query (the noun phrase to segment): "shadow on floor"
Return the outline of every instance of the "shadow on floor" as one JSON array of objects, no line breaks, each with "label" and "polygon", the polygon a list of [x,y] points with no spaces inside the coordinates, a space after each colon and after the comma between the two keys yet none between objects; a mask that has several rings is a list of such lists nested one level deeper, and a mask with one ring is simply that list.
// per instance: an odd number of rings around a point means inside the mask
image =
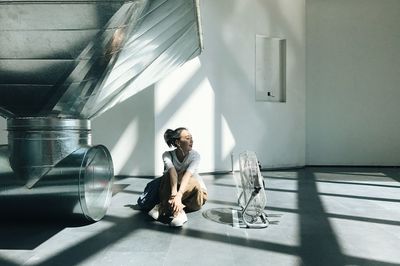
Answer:
[{"label": "shadow on floor", "polygon": [[[287,178],[297,183],[298,192],[297,199],[299,208],[291,210],[267,205],[266,209],[283,212],[295,212],[299,217],[299,230],[300,242],[298,247],[260,239],[252,239],[246,236],[236,236],[227,234],[223,232],[216,232],[186,227],[176,229],[160,223],[154,222],[146,213],[138,212],[134,204],[126,204],[119,207],[132,208],[132,214],[128,217],[105,216],[103,220],[111,226],[92,236],[79,242],[48,258],[41,263],[34,265],[75,265],[81,263],[96,254],[118,242],[136,230],[146,230],[150,235],[152,230],[170,235],[179,235],[196,239],[205,240],[264,251],[268,251],[295,256],[301,258],[301,265],[333,265],[338,266],[351,265],[398,266],[399,264],[354,257],[346,255],[342,250],[334,231],[329,221],[333,214],[326,213],[320,198],[320,194],[317,187],[317,179],[313,169],[302,169],[294,171],[299,178]],[[2,222],[0,226],[0,249],[13,249],[17,250],[24,249],[32,250],[50,238],[64,229],[66,225],[58,225],[42,223],[37,224],[29,222],[24,223]],[[209,200],[220,207],[211,209],[208,213],[203,211],[203,217],[215,222],[232,227],[231,208],[227,206],[226,202],[220,200],[217,194]],[[128,188],[129,184],[121,180],[124,184],[114,187],[114,195],[123,192]],[[0,266],[15,266],[18,265],[4,258],[0,258]],[[377,222],[376,219],[363,218],[368,222]],[[357,217],[347,216],[344,219],[357,220]],[[400,225],[396,222],[385,224]],[[130,189],[127,193],[132,194]],[[388,173],[387,176],[394,174]]]}]

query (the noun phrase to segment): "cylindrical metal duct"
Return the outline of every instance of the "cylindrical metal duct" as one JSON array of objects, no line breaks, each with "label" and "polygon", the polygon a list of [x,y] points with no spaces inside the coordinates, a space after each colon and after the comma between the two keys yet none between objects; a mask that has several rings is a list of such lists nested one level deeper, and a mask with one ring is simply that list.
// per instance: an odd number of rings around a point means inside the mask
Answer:
[{"label": "cylindrical metal duct", "polygon": [[105,214],[111,200],[113,177],[113,166],[110,154],[103,145],[90,146],[90,121],[86,120],[72,119],[42,118],[8,119],[9,146],[0,146],[0,206],[2,213],[17,216],[61,218],[83,218],[90,221],[100,220]]},{"label": "cylindrical metal duct", "polygon": [[30,188],[44,175],[54,167],[54,165],[71,153],[79,148],[83,145],[90,145],[91,141],[90,124],[90,120],[72,119],[61,119],[49,117],[44,118],[38,117],[29,117],[25,118],[7,119],[8,139],[10,154],[10,164],[16,175],[21,182],[25,182],[25,185]]}]

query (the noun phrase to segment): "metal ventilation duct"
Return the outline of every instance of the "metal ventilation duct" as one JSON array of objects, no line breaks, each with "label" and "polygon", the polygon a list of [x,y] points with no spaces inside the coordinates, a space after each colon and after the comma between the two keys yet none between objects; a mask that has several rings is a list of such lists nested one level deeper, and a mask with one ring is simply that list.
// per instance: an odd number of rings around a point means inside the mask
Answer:
[{"label": "metal ventilation duct", "polygon": [[90,135],[90,120],[149,86],[190,59],[200,54],[202,48],[198,0],[133,0],[129,1],[105,0],[44,0],[38,1],[0,0],[0,115],[8,119],[9,144],[0,146],[0,208],[12,211],[18,208],[51,215],[57,213],[82,216],[95,222],[103,217],[110,201],[113,170],[110,154],[104,146],[91,146]]}]

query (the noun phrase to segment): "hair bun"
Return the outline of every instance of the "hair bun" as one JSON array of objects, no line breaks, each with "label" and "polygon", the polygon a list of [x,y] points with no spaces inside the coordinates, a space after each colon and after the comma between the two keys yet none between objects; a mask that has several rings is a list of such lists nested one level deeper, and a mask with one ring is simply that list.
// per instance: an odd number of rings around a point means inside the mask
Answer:
[{"label": "hair bun", "polygon": [[184,130],[188,130],[187,129],[183,127],[180,127],[174,130],[170,129],[168,129],[166,130],[164,134],[164,139],[166,143],[169,147],[173,147],[172,146],[176,147],[176,140],[179,140],[181,132]]},{"label": "hair bun", "polygon": [[175,133],[174,130],[170,129],[167,129],[165,133],[164,134],[164,139],[166,143],[169,147],[174,146],[174,137]]}]

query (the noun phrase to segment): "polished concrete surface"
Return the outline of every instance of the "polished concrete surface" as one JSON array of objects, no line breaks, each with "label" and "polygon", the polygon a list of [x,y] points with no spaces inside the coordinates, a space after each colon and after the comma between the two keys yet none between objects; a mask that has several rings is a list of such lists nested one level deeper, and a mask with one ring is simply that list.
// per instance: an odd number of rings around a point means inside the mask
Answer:
[{"label": "polished concrete surface", "polygon": [[267,228],[261,229],[238,228],[233,226],[231,212],[237,209],[237,190],[234,177],[229,174],[203,175],[209,190],[209,200],[201,211],[188,214],[189,222],[179,229],[157,222],[135,208],[136,199],[150,178],[139,177],[120,177],[115,181],[112,203],[104,219],[94,224],[59,224],[50,221],[42,222],[3,220],[0,224],[0,266],[31,265],[164,265],[285,265],[400,265],[400,168],[361,168],[309,167],[301,169],[262,172],[266,182],[267,204],[266,211],[271,223]]}]

